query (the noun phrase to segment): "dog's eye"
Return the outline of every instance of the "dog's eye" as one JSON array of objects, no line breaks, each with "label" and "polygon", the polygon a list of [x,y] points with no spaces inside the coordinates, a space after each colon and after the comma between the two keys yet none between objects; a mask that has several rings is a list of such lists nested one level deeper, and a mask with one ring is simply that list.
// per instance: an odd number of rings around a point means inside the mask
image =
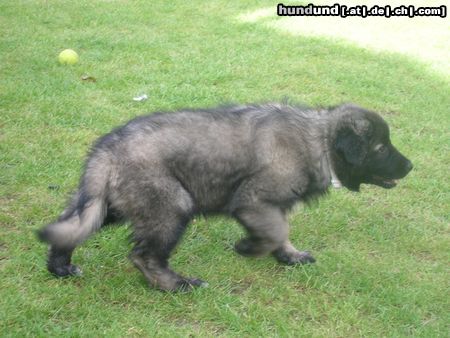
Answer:
[{"label": "dog's eye", "polygon": [[377,147],[377,149],[376,149],[378,153],[383,154],[387,151],[387,147],[384,145],[379,145],[381,146]]}]

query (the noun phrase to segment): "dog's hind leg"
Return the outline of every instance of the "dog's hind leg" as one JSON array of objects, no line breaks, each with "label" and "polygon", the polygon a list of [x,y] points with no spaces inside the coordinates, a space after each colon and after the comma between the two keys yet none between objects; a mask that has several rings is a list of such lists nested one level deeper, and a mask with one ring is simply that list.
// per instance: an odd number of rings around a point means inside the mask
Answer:
[{"label": "dog's hind leg", "polygon": [[135,245],[130,255],[130,259],[143,274],[151,286],[166,291],[188,290],[196,286],[205,286],[204,282],[198,279],[184,277],[171,270],[168,263],[171,252],[178,242],[191,218],[193,205],[191,197],[178,182],[158,180],[158,187],[154,186],[139,189],[146,194],[147,201],[140,200],[145,207],[137,205],[130,218],[133,224],[134,230],[133,237]]},{"label": "dog's hind leg", "polygon": [[64,277],[72,275],[81,275],[81,270],[76,266],[71,264],[71,257],[74,249],[94,232],[98,230],[104,218],[105,211],[104,200],[100,198],[83,197],[82,194],[76,194],[73,199],[73,203],[63,213],[56,222],[50,224],[38,231],[38,235],[41,240],[50,244],[47,263],[47,267],[50,272],[59,277]]},{"label": "dog's hind leg", "polygon": [[48,256],[48,263],[47,261],[48,270],[56,276],[60,277],[73,276],[77,276],[81,275],[81,271],[78,266],[71,264],[71,259],[74,249],[62,248],[58,248],[50,245]]}]

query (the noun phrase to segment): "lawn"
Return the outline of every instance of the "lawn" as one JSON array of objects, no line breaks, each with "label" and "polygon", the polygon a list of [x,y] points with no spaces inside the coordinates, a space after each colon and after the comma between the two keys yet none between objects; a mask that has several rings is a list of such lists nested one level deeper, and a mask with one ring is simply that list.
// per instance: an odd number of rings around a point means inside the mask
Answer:
[{"label": "lawn", "polygon": [[[408,56],[386,51],[377,51],[322,37],[289,34],[263,22],[244,22],[241,15],[278,4],[272,1],[5,1],[0,6],[0,336],[89,336],[103,336],[300,337],[447,337],[450,327],[449,267],[450,163],[450,76]],[[34,237],[34,230],[55,219],[76,186],[88,147],[95,138],[133,117],[151,111],[216,105],[221,103],[275,101],[286,97],[311,105],[331,105],[350,101],[380,112],[390,124],[394,144],[413,161],[416,169],[393,190],[364,186],[359,194],[336,189],[314,206],[296,208],[290,218],[293,244],[314,254],[318,263],[308,266],[284,267],[271,258],[245,259],[231,249],[243,232],[233,220],[220,217],[195,219],[171,260],[175,270],[207,280],[210,286],[190,293],[164,293],[149,289],[140,273],[128,262],[128,226],[106,228],[75,251],[74,260],[84,271],[82,278],[54,279],[45,269],[46,247]],[[66,47],[76,49],[81,61],[73,66],[58,65],[57,54]],[[136,103],[133,96],[147,93],[150,99]],[[80,79],[86,74],[95,78],[95,82]]]}]

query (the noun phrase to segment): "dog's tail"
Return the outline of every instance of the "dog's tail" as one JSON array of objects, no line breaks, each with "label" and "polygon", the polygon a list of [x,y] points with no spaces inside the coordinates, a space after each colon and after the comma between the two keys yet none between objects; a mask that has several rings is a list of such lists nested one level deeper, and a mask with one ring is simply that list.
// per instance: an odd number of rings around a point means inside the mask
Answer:
[{"label": "dog's tail", "polygon": [[[95,161],[88,161],[85,173],[82,179],[78,190],[73,197],[69,205],[60,216],[56,222],[49,224],[37,232],[39,239],[50,244],[56,248],[67,249],[72,249],[88,238],[93,233],[99,229],[103,223],[107,213],[106,192],[108,184],[109,173],[105,169],[109,167],[97,164],[91,167],[89,162],[97,162]],[[100,168],[104,171],[96,173],[96,168]]]}]

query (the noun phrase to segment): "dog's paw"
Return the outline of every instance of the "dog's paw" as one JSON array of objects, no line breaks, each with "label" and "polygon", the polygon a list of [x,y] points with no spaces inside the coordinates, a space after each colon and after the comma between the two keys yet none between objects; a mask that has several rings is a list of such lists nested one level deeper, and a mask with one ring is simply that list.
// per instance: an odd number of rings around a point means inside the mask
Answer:
[{"label": "dog's paw", "polygon": [[210,285],[206,282],[200,279],[196,278],[184,278],[177,282],[177,283],[175,291],[187,292],[191,291],[195,288],[205,288],[209,286]]},{"label": "dog's paw", "polygon": [[49,267],[49,271],[54,275],[58,277],[80,276],[82,275],[82,273],[81,269],[77,266],[72,264],[67,264],[69,265],[65,265],[56,267]]},{"label": "dog's paw", "polygon": [[276,250],[273,254],[277,260],[281,263],[289,265],[304,264],[308,264],[313,263],[316,261],[314,257],[307,251],[283,252],[285,251]]}]

